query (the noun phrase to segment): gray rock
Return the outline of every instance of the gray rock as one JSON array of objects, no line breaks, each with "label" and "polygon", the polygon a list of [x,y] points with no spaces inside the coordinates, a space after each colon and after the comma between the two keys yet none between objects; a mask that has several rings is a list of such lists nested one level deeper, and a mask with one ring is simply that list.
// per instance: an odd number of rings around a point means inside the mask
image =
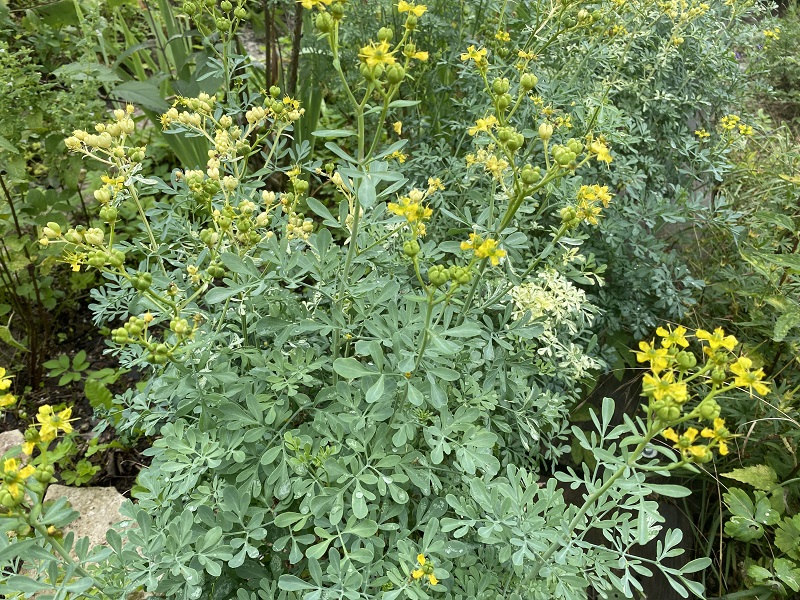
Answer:
[{"label": "gray rock", "polygon": [[114,523],[124,520],[118,509],[126,499],[112,487],[71,487],[59,485],[51,485],[48,489],[45,497],[45,501],[55,500],[62,497],[66,497],[72,508],[80,513],[80,517],[68,526],[65,530],[74,532],[76,538],[89,537],[91,547],[106,543],[106,532]]},{"label": "gray rock", "polygon": [[0,457],[10,450],[13,447],[21,445],[24,441],[24,436],[19,430],[13,430],[0,433]]}]

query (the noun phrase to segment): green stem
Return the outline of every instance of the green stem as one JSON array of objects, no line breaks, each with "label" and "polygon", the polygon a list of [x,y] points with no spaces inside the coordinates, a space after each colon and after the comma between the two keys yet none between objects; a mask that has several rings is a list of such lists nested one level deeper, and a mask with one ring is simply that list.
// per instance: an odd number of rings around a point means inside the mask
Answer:
[{"label": "green stem", "polygon": [[426,311],[425,323],[419,349],[414,368],[415,372],[418,369],[429,341],[429,330],[431,323],[434,303],[433,298],[434,294],[434,290],[432,287],[428,294],[428,299]]},{"label": "green stem", "polygon": [[28,521],[29,525],[39,533],[48,543],[59,556],[69,565],[74,568],[75,572],[85,578],[91,579],[95,588],[107,598],[111,598],[111,596],[105,592],[103,588],[92,575],[77,563],[73,559],[60,542],[48,533],[45,527],[40,523],[31,517]]},{"label": "green stem", "polygon": [[[656,434],[652,431],[648,431],[647,435],[641,441],[634,450],[626,462],[598,489],[587,497],[584,503],[570,522],[567,529],[570,534],[575,530],[581,520],[598,499],[602,497],[627,470],[631,468],[642,452],[647,445]],[[562,540],[556,538],[539,559],[540,569],[562,545]]]}]

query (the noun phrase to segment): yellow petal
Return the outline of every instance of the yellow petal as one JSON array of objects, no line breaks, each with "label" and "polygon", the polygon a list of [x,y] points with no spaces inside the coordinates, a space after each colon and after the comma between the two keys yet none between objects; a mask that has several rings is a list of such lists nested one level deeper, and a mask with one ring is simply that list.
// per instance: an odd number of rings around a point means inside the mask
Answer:
[{"label": "yellow petal", "polygon": [[417,559],[418,563],[421,565],[425,565],[426,563],[426,559],[424,555],[422,554],[418,554]]},{"label": "yellow petal", "polygon": [[662,436],[666,439],[675,443],[678,443],[679,439],[678,436],[672,428],[668,428],[662,432]]}]

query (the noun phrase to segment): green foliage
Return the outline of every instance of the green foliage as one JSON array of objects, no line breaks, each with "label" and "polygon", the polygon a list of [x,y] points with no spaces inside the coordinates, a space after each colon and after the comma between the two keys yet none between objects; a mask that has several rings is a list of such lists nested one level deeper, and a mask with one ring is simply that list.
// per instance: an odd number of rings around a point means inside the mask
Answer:
[{"label": "green foliage", "polygon": [[49,369],[48,377],[59,377],[58,386],[62,386],[67,385],[72,382],[77,382],[81,380],[83,376],[83,372],[89,368],[90,364],[86,360],[86,352],[82,350],[73,356],[71,362],[68,355],[62,354],[57,358],[43,363],[43,367]]}]

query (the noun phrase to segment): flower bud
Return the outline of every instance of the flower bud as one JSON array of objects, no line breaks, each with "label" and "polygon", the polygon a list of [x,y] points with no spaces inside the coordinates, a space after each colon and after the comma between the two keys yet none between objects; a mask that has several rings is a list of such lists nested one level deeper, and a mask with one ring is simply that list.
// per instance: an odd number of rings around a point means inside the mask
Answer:
[{"label": "flower bud", "polygon": [[330,8],[331,13],[335,21],[337,21],[342,19],[344,15],[345,11],[345,7],[343,2],[335,2]]},{"label": "flower bud", "polygon": [[539,126],[538,131],[539,137],[544,141],[548,141],[552,137],[554,129],[552,125],[546,122],[544,122]]},{"label": "flower bud", "polygon": [[387,80],[390,84],[394,85],[398,84],[402,82],[405,76],[405,71],[403,67],[399,64],[390,65],[386,72],[386,76]]},{"label": "flower bud", "polygon": [[418,255],[420,251],[420,247],[419,243],[415,240],[413,240],[404,242],[403,247],[403,252],[406,256],[411,257]]},{"label": "flower bud", "polygon": [[118,217],[118,210],[114,207],[109,205],[105,205],[100,209],[99,214],[100,218],[106,222],[110,224],[115,223]]},{"label": "flower bud", "polygon": [[89,245],[98,246],[103,243],[104,236],[104,232],[97,228],[89,228],[84,235],[85,240]]},{"label": "flower bud", "polygon": [[510,88],[510,84],[508,78],[496,78],[492,84],[492,90],[495,95],[499,96],[505,94]]},{"label": "flower bud", "polygon": [[445,267],[441,265],[433,265],[428,271],[428,278],[431,284],[437,287],[445,284],[450,278],[449,270]]},{"label": "flower bud", "polygon": [[326,12],[320,12],[316,17],[315,22],[316,28],[322,33],[328,33],[332,31],[334,26],[334,20],[330,13]]},{"label": "flower bud", "polygon": [[389,42],[393,39],[393,30],[388,27],[381,27],[378,32],[377,37],[380,42],[385,42],[383,41]]},{"label": "flower bud", "polygon": [[48,222],[46,226],[43,229],[43,234],[49,239],[55,239],[61,236],[61,229],[58,223],[54,222]]},{"label": "flower bud", "polygon": [[232,3],[228,0],[223,0],[220,4],[220,8],[224,11],[229,11],[233,8]]},{"label": "flower bud", "polygon": [[505,93],[497,97],[497,108],[501,111],[505,110],[512,104],[512,100],[511,94]]},{"label": "flower bud", "polygon": [[529,91],[535,87],[538,82],[538,78],[534,74],[530,73],[524,73],[521,77],[520,84],[521,88],[525,91]]},{"label": "flower bud", "polygon": [[248,15],[247,10],[243,7],[240,6],[235,9],[234,10],[234,16],[238,19],[242,20],[246,19]]}]

